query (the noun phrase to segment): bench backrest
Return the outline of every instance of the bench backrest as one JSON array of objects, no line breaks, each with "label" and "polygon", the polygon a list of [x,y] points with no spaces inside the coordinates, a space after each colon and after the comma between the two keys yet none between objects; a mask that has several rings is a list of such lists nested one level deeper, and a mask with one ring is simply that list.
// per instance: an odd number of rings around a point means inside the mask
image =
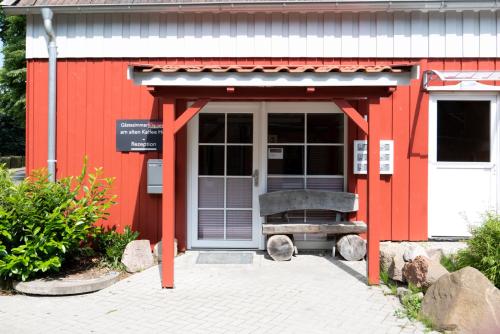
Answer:
[{"label": "bench backrest", "polygon": [[358,209],[358,195],[353,193],[328,191],[324,190],[312,190],[304,189],[302,190],[286,190],[266,193],[259,196],[260,212],[260,216],[262,217],[294,210],[330,210],[343,213],[356,212]]}]

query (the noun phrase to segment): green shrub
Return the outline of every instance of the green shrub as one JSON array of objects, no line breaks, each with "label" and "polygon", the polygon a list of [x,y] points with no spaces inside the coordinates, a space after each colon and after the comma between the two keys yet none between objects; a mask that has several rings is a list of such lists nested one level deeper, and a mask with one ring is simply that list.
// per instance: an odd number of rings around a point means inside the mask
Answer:
[{"label": "green shrub", "polygon": [[461,268],[468,266],[474,267],[480,271],[498,288],[500,288],[500,216],[490,213],[486,215],[484,223],[471,231],[472,237],[467,242],[468,247],[458,252],[456,258],[458,267]]},{"label": "green shrub", "polygon": [[101,178],[102,169],[96,169],[94,174],[87,174],[85,160],[80,176],[64,178],[55,182],[49,182],[47,171],[43,169],[34,171],[32,175],[16,186],[12,182],[4,165],[0,167],[0,277],[9,278],[23,281],[40,275],[40,273],[58,271],[66,259],[70,257],[82,247],[87,247],[96,230],[94,223],[100,219],[107,219],[107,210],[114,202],[115,197],[109,195],[112,179],[106,178]]},{"label": "green shrub", "polygon": [[446,268],[449,272],[453,272],[459,270],[460,268],[457,262],[456,256],[455,255],[451,255],[447,256],[448,255],[443,255],[440,260],[441,265]]},{"label": "green shrub", "polygon": [[402,302],[404,309],[400,310],[401,314],[407,317],[412,320],[420,320],[420,312],[422,304],[422,300],[421,299],[418,295],[418,293],[408,293],[401,298],[401,302]]},{"label": "green shrub", "polygon": [[96,234],[96,242],[98,250],[103,254],[104,260],[108,265],[114,268],[121,269],[121,259],[125,248],[128,243],[134,240],[139,236],[139,231],[132,232],[129,226],[126,226],[123,233],[116,232],[116,227],[112,227],[111,229],[101,231],[101,233]]}]

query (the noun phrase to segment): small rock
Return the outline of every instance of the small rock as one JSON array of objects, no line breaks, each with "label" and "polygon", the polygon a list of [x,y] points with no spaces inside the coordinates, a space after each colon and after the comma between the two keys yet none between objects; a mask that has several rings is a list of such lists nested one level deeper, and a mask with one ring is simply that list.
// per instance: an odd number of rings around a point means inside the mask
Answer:
[{"label": "small rock", "polygon": [[388,274],[391,279],[395,281],[404,282],[405,282],[405,280],[403,274],[403,268],[405,264],[403,258],[398,256],[394,256],[392,260],[391,264],[389,267]]},{"label": "small rock", "polygon": [[398,287],[396,291],[396,295],[401,298],[406,295],[412,292],[408,289],[404,287]]},{"label": "small rock", "polygon": [[500,332],[500,290],[495,287],[481,272],[471,267],[466,267],[455,272],[444,275],[434,284],[429,288],[423,299],[422,306],[422,314],[432,322],[434,326],[443,331],[452,331],[456,333],[472,334],[473,333],[492,334]]},{"label": "small rock", "polygon": [[424,293],[423,292],[419,292],[415,294],[419,300],[423,300],[424,296]]},{"label": "small rock", "polygon": [[380,243],[380,265],[381,269],[380,270],[384,272],[388,271],[390,266],[392,262],[393,257],[397,256],[402,258],[404,253],[405,247],[400,243],[386,242]]},{"label": "small rock", "polygon": [[429,256],[426,251],[423,247],[417,244],[411,244],[404,252],[403,257],[404,261],[408,262],[413,261],[416,257],[421,256],[428,258],[429,258]]},{"label": "small rock", "polygon": [[384,295],[388,295],[392,294],[392,292],[390,288],[384,284],[381,284],[380,287],[381,288]]},{"label": "small rock", "polygon": [[436,262],[422,256],[418,256],[416,259],[411,262],[405,264],[403,270],[403,275],[407,282],[411,283],[416,286],[426,289],[439,279],[442,276],[449,272],[438,262]]},{"label": "small rock", "polygon": [[[156,243],[153,249],[153,253],[156,258],[157,258],[158,262],[161,262],[162,260],[162,242],[160,241]],[[178,243],[176,237],[174,240],[174,256],[175,258],[178,254]]]},{"label": "small rock", "polygon": [[138,272],[146,269],[154,265],[154,260],[153,255],[151,251],[150,244],[149,240],[135,240],[128,243],[123,254],[121,262],[125,267],[126,271],[130,273]]}]

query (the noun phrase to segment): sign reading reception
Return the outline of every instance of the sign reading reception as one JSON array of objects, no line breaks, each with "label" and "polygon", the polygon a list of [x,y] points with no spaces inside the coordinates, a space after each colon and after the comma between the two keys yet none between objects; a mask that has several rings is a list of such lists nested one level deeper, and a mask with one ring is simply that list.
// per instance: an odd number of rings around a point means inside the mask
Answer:
[{"label": "sign reading reception", "polygon": [[162,134],[163,136],[162,122],[157,120],[116,120],[116,150],[121,152],[140,151],[162,151]]}]

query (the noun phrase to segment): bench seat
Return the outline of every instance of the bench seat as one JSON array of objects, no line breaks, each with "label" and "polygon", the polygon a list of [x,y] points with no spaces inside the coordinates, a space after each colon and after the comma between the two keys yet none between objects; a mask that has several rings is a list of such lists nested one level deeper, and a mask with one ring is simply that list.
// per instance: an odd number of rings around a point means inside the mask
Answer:
[{"label": "bench seat", "polygon": [[363,233],[367,231],[367,224],[361,221],[352,221],[326,222],[317,221],[309,223],[266,223],[262,225],[262,231],[264,235],[281,234],[315,233],[328,234],[340,234],[359,233]]}]

